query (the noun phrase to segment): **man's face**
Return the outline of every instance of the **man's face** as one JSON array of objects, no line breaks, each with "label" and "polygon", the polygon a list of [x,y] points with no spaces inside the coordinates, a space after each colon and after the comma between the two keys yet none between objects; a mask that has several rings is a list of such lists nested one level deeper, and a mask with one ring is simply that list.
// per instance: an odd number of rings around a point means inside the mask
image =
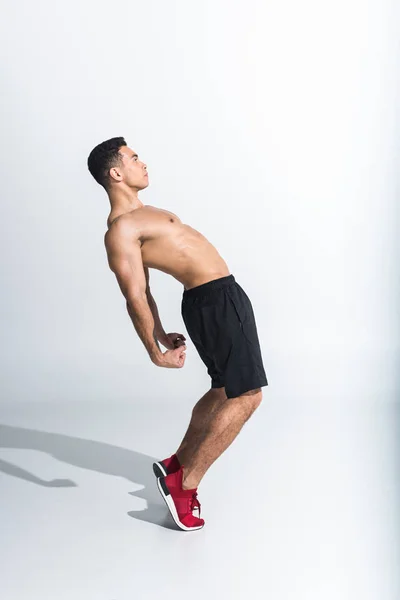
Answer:
[{"label": "man's face", "polygon": [[144,189],[149,185],[149,181],[146,164],[141,161],[135,151],[126,146],[122,146],[118,151],[122,158],[122,165],[117,169],[121,176],[123,181],[131,188]]}]

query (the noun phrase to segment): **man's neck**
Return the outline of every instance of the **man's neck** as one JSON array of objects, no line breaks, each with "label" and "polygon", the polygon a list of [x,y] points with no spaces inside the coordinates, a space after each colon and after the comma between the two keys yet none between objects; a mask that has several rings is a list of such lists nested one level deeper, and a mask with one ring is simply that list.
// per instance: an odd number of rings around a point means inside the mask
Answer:
[{"label": "man's neck", "polygon": [[138,197],[138,190],[111,190],[108,194],[111,206],[111,213],[116,214],[123,214],[135,210],[144,206],[144,205]]}]

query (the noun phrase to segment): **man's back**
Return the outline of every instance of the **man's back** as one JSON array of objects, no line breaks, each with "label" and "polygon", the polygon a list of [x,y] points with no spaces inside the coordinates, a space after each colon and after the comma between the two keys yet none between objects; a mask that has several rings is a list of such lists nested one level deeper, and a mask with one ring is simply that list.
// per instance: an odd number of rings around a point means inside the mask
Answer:
[{"label": "man's back", "polygon": [[143,266],[157,269],[171,275],[179,281],[188,289],[229,274],[228,267],[213,245],[200,233],[191,227],[185,224],[174,214],[169,211],[146,205],[117,217],[111,213],[107,223],[108,229],[105,235],[105,245],[110,259],[114,249],[119,246],[123,235],[125,239],[125,245],[132,243],[132,247],[139,245]]}]

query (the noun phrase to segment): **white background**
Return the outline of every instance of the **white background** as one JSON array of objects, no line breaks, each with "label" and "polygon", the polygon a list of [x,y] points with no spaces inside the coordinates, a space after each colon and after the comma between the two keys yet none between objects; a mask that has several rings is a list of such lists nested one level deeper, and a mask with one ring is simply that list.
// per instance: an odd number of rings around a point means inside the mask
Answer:
[{"label": "white background", "polygon": [[[345,480],[349,496],[371,497],[372,490],[385,489],[391,494],[377,497],[373,514],[349,503],[349,524],[356,515],[367,538],[358,547],[371,550],[358,565],[364,599],[395,600],[394,545],[388,539],[398,521],[395,508],[395,436],[398,427],[399,301],[398,116],[399,7],[391,0],[288,1],[135,1],[15,2],[4,4],[1,16],[1,171],[2,175],[1,296],[1,412],[3,424],[33,426],[25,415],[55,414],[50,430],[77,435],[73,425],[57,418],[57,408],[93,416],[98,405],[113,413],[127,405],[136,414],[170,404],[184,418],[176,435],[183,434],[191,406],[208,389],[209,379],[190,342],[183,370],[163,370],[153,366],[134,330],[113,273],[108,268],[103,241],[109,209],[107,196],[91,177],[85,162],[91,149],[105,139],[121,135],[148,165],[151,186],[140,195],[143,202],[173,211],[205,235],[216,246],[253,302],[268,381],[259,423],[265,455],[277,469],[272,435],[279,445],[289,429],[295,433],[302,418],[309,422],[307,440],[319,429],[307,460],[324,452],[322,424],[328,422],[334,444],[331,466],[347,465],[352,474]],[[182,286],[164,274],[151,271],[152,290],[166,331],[185,331],[180,314]],[[308,588],[301,577],[290,598],[329,598],[324,587]],[[132,448],[153,454],[161,452],[154,429]],[[4,473],[0,482],[11,504],[16,500],[9,487],[14,480]],[[122,440],[100,427],[97,438],[123,446]],[[334,598],[354,598],[352,587],[331,589]],[[367,583],[378,554],[383,570],[375,573],[374,586]],[[290,438],[283,451],[296,456],[299,447]],[[304,415],[321,415],[316,430]],[[272,414],[279,415],[279,436],[273,429]],[[271,586],[270,598],[289,598]],[[12,583],[7,598],[22,597]],[[372,529],[378,518],[380,530],[379,544]],[[333,491],[344,484],[332,474]],[[296,467],[288,465],[287,477],[295,477]],[[88,590],[84,600],[101,598]],[[77,599],[76,588],[64,597]],[[8,460],[20,464],[9,449]],[[345,452],[343,464],[335,452]],[[28,450],[23,465],[30,467]],[[35,428],[44,428],[36,416]],[[347,544],[355,543],[351,532]]]}]

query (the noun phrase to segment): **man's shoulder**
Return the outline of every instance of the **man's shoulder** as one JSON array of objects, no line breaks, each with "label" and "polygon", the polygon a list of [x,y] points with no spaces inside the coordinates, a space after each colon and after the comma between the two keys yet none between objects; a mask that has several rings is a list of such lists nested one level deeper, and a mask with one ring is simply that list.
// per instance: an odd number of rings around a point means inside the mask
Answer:
[{"label": "man's shoulder", "polygon": [[140,233],[140,230],[138,226],[138,220],[137,216],[131,213],[125,213],[113,218],[112,217],[107,220],[107,226],[108,228],[104,235],[104,242],[106,246],[117,238],[124,237],[128,237],[133,240],[139,237]]},{"label": "man's shoulder", "polygon": [[107,231],[109,231],[117,226],[119,228],[123,224],[133,224],[138,216],[134,214],[138,211],[136,210],[131,211],[117,215],[112,213],[109,216],[107,220]]}]

